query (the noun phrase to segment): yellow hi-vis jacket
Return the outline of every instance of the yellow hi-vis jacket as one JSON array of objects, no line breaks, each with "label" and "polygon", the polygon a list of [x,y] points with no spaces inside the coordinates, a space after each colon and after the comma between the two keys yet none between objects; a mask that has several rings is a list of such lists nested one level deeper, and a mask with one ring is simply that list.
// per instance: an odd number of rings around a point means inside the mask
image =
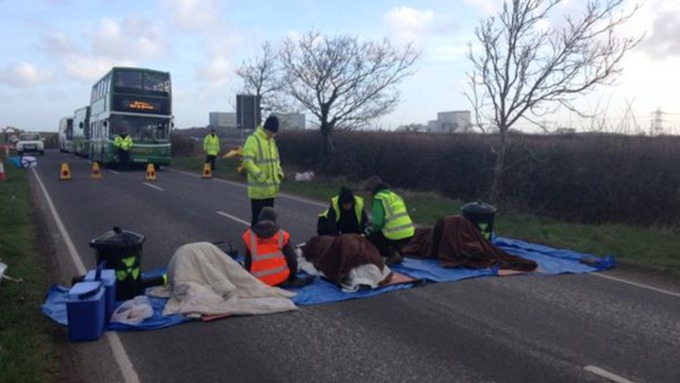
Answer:
[{"label": "yellow hi-vis jacket", "polygon": [[128,150],[133,146],[133,142],[131,137],[128,135],[124,138],[123,138],[119,135],[117,135],[114,140],[114,146],[127,151]]},{"label": "yellow hi-vis jacket", "polygon": [[251,255],[251,264],[250,271],[252,275],[268,285],[273,286],[277,285],[286,280],[290,276],[290,271],[287,262],[283,253],[283,249],[289,240],[289,233],[283,230],[279,230],[279,232],[270,238],[260,238],[249,228],[243,235],[243,239],[247,248]]},{"label": "yellow hi-vis jacket", "polygon": [[243,165],[247,172],[248,190],[248,197],[251,199],[262,199],[275,198],[278,194],[283,173],[280,163],[278,148],[273,138],[268,139],[261,125],[246,140],[243,151]]},{"label": "yellow hi-vis jacket", "polygon": [[219,153],[220,149],[220,141],[217,135],[209,134],[205,136],[203,144],[203,149],[206,154],[215,156]]},{"label": "yellow hi-vis jacket", "polygon": [[387,238],[393,240],[397,240],[412,237],[415,232],[415,228],[409,215],[405,204],[402,198],[388,189],[379,191],[373,198],[382,203],[385,213],[385,222],[382,228],[383,235]]},{"label": "yellow hi-vis jacket", "polygon": [[[358,196],[354,196],[354,211],[356,215],[357,221],[361,226],[362,213],[364,206],[364,202],[363,198]],[[339,196],[336,196],[331,199],[331,203],[335,214],[335,220],[337,223],[340,219],[341,211],[339,204]],[[328,218],[328,208],[318,215]]]}]

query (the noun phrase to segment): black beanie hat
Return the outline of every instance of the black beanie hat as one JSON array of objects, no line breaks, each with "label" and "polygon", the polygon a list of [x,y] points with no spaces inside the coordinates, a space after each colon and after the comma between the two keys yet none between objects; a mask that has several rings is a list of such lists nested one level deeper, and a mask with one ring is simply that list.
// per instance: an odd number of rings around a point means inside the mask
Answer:
[{"label": "black beanie hat", "polygon": [[270,115],[266,120],[263,127],[266,130],[268,130],[275,133],[278,132],[279,126],[279,122],[277,117],[272,115]]},{"label": "black beanie hat", "polygon": [[339,204],[352,203],[354,202],[354,196],[351,190],[345,187],[342,187],[338,198]]},{"label": "black beanie hat", "polygon": [[261,211],[258,218],[258,222],[265,221],[270,221],[274,223],[276,223],[277,219],[277,214],[274,208],[266,206]]}]

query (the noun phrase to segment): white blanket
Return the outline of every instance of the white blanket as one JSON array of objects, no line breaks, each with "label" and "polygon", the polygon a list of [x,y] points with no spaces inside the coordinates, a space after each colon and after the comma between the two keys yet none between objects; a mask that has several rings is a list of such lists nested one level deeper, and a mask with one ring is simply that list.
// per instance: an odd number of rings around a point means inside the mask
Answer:
[{"label": "white blanket", "polygon": [[170,296],[163,313],[167,315],[176,313],[194,317],[206,314],[244,315],[278,313],[297,309],[296,305],[288,298],[295,297],[295,293],[278,288],[268,286],[253,276],[239,264],[213,244],[206,242],[198,242],[184,245],[177,249],[168,266]]}]

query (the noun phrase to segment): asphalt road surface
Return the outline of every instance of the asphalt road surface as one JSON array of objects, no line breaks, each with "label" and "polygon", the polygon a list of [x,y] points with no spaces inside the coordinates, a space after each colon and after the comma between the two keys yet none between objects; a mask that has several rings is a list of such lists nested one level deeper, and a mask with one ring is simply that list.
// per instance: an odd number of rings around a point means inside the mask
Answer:
[{"label": "asphalt road surface", "polygon": [[[680,284],[623,269],[604,273],[537,277],[524,276],[479,278],[452,283],[432,284],[353,301],[304,307],[295,312],[272,315],[228,318],[207,323],[192,322],[160,330],[140,332],[109,332],[98,342],[71,344],[64,341],[61,359],[70,373],[64,380],[115,382],[591,382],[680,382]],[[89,161],[49,150],[30,177],[34,202],[44,221],[45,243],[41,244],[56,283],[67,284],[80,267],[93,268],[96,260],[88,241],[117,226],[146,235],[142,264],[144,271],[166,266],[176,248],[189,242],[233,240],[241,249],[240,238],[251,216],[245,186],[215,179],[200,179],[200,168],[193,173],[167,168],[160,169],[154,182],[146,182],[144,170],[120,172],[104,170],[102,180],[91,180]],[[316,217],[327,203],[280,195],[276,202],[280,225],[291,233],[293,242],[303,242],[314,234]],[[69,181],[59,181],[60,163],[67,162],[73,178]]]}]

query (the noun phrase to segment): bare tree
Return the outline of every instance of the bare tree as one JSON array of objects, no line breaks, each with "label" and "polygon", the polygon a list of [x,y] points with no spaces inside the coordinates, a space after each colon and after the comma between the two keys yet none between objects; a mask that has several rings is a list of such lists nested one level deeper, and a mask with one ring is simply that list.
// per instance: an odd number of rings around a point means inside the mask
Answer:
[{"label": "bare tree", "polygon": [[288,111],[288,105],[282,92],[284,86],[282,82],[282,72],[278,52],[272,47],[271,43],[267,41],[262,46],[262,55],[252,59],[244,60],[236,72],[244,81],[244,89],[245,93],[258,96],[262,103],[272,110],[277,112]]},{"label": "bare tree", "polygon": [[360,42],[356,37],[346,36],[328,37],[316,32],[310,32],[297,41],[286,39],[281,53],[282,63],[285,73],[285,81],[289,94],[295,99],[318,120],[318,125],[323,138],[322,157],[322,165],[333,150],[332,133],[336,130],[357,128],[376,118],[389,113],[397,104],[400,96],[395,86],[404,78],[412,74],[411,67],[420,55],[411,43],[400,49],[393,47],[387,39],[377,42]]},{"label": "bare tree", "polygon": [[622,11],[624,0],[589,0],[580,16],[565,16],[563,25],[559,27],[545,27],[551,12],[563,0],[506,0],[502,9],[497,16],[484,19],[475,30],[476,37],[482,48],[476,52],[471,43],[468,55],[475,69],[469,76],[471,82],[480,88],[474,87],[473,92],[483,89],[483,95],[467,96],[471,100],[488,99],[493,110],[489,120],[499,130],[500,144],[495,150],[496,160],[489,198],[493,201],[498,197],[501,177],[504,171],[509,129],[520,119],[531,121],[532,116],[541,116],[560,105],[579,114],[573,103],[578,96],[593,89],[597,85],[612,83],[615,76],[621,72],[620,63],[625,53],[637,45],[643,37],[621,37],[615,34],[616,29],[631,18],[639,7],[627,12]]}]

